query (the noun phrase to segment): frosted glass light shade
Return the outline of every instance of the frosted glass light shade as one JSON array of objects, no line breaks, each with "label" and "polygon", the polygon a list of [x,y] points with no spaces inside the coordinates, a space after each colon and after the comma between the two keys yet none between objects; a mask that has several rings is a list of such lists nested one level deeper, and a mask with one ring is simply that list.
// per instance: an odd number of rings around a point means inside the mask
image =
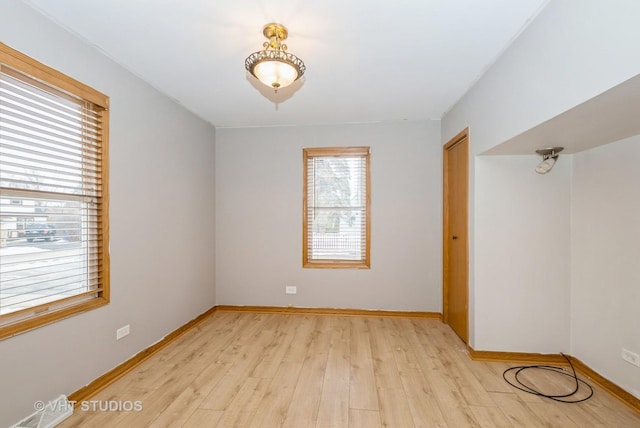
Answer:
[{"label": "frosted glass light shade", "polygon": [[287,87],[298,78],[298,72],[295,67],[287,63],[275,60],[265,61],[256,64],[253,70],[254,75],[264,84],[275,89]]}]

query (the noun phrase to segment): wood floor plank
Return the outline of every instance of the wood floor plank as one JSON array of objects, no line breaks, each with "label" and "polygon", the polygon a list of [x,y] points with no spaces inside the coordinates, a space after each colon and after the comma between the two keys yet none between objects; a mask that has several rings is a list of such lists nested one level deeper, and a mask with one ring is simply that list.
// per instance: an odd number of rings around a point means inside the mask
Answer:
[{"label": "wood floor plank", "polygon": [[251,377],[257,377],[272,378],[280,367],[289,347],[295,336],[296,331],[299,326],[297,322],[289,323],[285,321],[292,318],[285,315],[272,315],[278,322],[273,339],[263,350],[261,356],[261,360],[250,374]]},{"label": "wood floor plank", "polygon": [[574,410],[570,416],[574,422],[578,422],[574,414],[584,409],[584,414],[596,414],[601,421],[607,426],[624,427],[631,427],[640,428],[640,414],[632,411],[611,411],[617,409],[620,403],[617,399],[609,394],[603,389],[597,385],[592,385],[594,389],[594,398],[575,406]]},{"label": "wood floor plank", "polygon": [[350,375],[350,352],[350,329],[348,317],[336,317],[331,327],[332,333],[329,352],[323,382],[322,391],[317,419],[316,427],[348,427],[348,422]]},{"label": "wood floor plank", "polygon": [[379,404],[375,380],[374,367],[368,328],[364,319],[359,317],[354,317],[351,321],[350,352],[350,378],[349,399],[350,409],[371,410],[379,410]]},{"label": "wood floor plank", "polygon": [[218,422],[222,415],[224,411],[219,411],[204,409],[197,409],[191,416],[182,426],[184,428],[202,428],[206,427],[209,428],[224,427],[224,425],[219,425]]},{"label": "wood floor plank", "polygon": [[358,409],[349,409],[349,428],[382,428],[379,411],[364,410]]},{"label": "wood floor plank", "polygon": [[425,373],[424,377],[429,384],[431,389],[437,392],[436,397],[438,404],[448,426],[453,427],[480,427],[479,423],[475,418],[461,392],[458,388],[455,382],[446,372],[441,369],[433,369]]},{"label": "wood floor plank", "polygon": [[392,348],[386,333],[384,322],[383,318],[371,318],[367,320],[370,338],[370,343],[374,364],[374,372],[377,388],[383,388],[397,390],[402,388],[402,382],[397,367],[393,348]]},{"label": "wood floor plank", "polygon": [[[131,388],[121,389],[114,384],[110,387],[100,392],[85,402],[82,403],[76,408],[72,417],[64,421],[59,427],[70,428],[90,426],[102,427],[100,426],[111,427],[116,426],[121,418],[124,417],[124,413],[118,412],[108,412],[94,411],[92,408],[92,402],[125,401],[129,401],[134,402],[141,399],[143,395],[140,390]],[[125,384],[128,382],[121,382]]]},{"label": "wood floor plank", "polygon": [[309,347],[314,338],[313,332],[315,331],[315,325],[317,321],[317,317],[309,316],[296,316],[295,320],[298,325],[296,332],[287,350],[283,359],[284,361],[293,362],[304,362],[308,352]]},{"label": "wood floor plank", "polygon": [[378,387],[378,393],[380,404],[380,418],[383,426],[391,428],[409,428],[414,427],[413,416],[411,413],[408,400],[404,389],[400,388],[394,389],[390,388]]},{"label": "wood floor plank", "polygon": [[[193,360],[195,362],[208,362],[218,359],[223,359],[224,363],[232,361],[233,356],[235,349],[231,345],[233,342],[250,335],[254,333],[256,328],[255,318],[259,315],[255,314],[253,316],[244,318],[232,317],[228,317],[229,325],[227,322],[212,326],[215,331],[199,330],[208,334],[190,334],[189,338],[193,337],[192,341],[189,345],[177,346],[173,346],[166,348],[166,361],[175,364],[185,364]],[[174,348],[178,348],[178,352],[171,352]],[[160,355],[165,356],[164,352]],[[223,357],[218,356],[222,353]],[[225,360],[223,356],[227,356]]]},{"label": "wood floor plank", "polygon": [[465,345],[457,337],[446,334],[446,331],[440,331],[440,334],[433,336],[439,339],[435,341],[436,347],[440,348],[439,359],[450,376],[454,381],[465,400],[468,405],[488,407],[492,407],[495,405],[488,393],[476,376],[476,371],[482,371],[482,367],[478,367],[478,370],[474,371],[469,370],[467,363],[469,359]]},{"label": "wood floor plank", "polygon": [[319,356],[308,356],[304,362],[294,392],[283,426],[292,428],[307,427],[315,427],[317,420],[323,389],[324,380],[327,363],[327,355],[321,355]]},{"label": "wood floor plank", "polygon": [[225,410],[229,404],[234,398],[243,384],[260,362],[265,349],[273,338],[273,331],[267,330],[261,330],[257,335],[253,336],[253,341],[247,344],[243,347],[239,347],[234,361],[228,363],[231,367],[220,381],[218,387],[212,390],[202,401],[200,407],[213,410]]},{"label": "wood floor plank", "polygon": [[[201,364],[191,364],[187,370],[179,370],[167,371],[167,366],[155,364],[155,368],[150,371],[152,383],[156,383],[158,377],[154,370],[165,375],[163,383],[157,385],[152,388],[148,385],[132,387],[126,379],[122,383],[126,387],[120,391],[119,385],[115,384],[100,392],[87,403],[88,410],[84,410],[82,404],[75,410],[79,416],[77,425],[73,419],[68,426],[133,426],[126,424],[133,423],[147,424],[155,419],[168,407],[172,404],[205,367]],[[120,403],[140,402],[143,411],[106,411],[101,409],[107,409],[111,402]]]},{"label": "wood floor plank", "polygon": [[303,363],[282,362],[277,369],[269,386],[258,406],[249,426],[253,428],[262,427],[279,427],[283,425],[287,414]]},{"label": "wood floor plank", "polygon": [[185,423],[198,408],[202,408],[202,403],[207,394],[219,384],[219,380],[229,371],[229,363],[221,363],[215,362],[206,368],[196,377],[192,383],[188,385],[154,421],[154,425],[169,427],[180,427]]},{"label": "wood floor plank", "polygon": [[404,389],[407,396],[408,403],[415,427],[447,427],[447,424],[441,411],[435,396],[435,392],[431,389],[424,378],[424,374],[417,364],[402,363],[398,365]]},{"label": "wood floor plank", "polygon": [[501,371],[497,371],[491,370],[489,366],[484,362],[472,360],[467,356],[461,360],[465,365],[467,370],[468,370],[474,374],[477,380],[484,390],[488,392],[502,392],[507,393],[512,392],[512,388],[505,382],[501,375]]},{"label": "wood floor plank", "polygon": [[[611,427],[640,428],[640,415],[594,384],[594,398],[580,404],[563,404],[522,392],[504,383],[502,372],[511,365],[503,363],[470,361],[463,343],[448,326],[435,319],[389,319],[377,316],[350,317],[331,315],[299,315],[244,313],[218,311],[93,397],[97,403],[142,401],[143,411],[83,411],[79,406],[72,417],[60,424],[62,428],[75,427],[281,427],[428,427]],[[532,384],[544,389],[567,390],[566,379],[558,380],[545,373],[528,375]]]},{"label": "wood floor plank", "polygon": [[259,404],[266,394],[272,379],[260,378],[247,378],[242,385],[232,401],[227,407],[219,421],[219,427],[248,427],[256,412]]},{"label": "wood floor plank", "polygon": [[539,428],[544,426],[544,422],[536,416],[534,412],[514,393],[490,392],[493,400],[501,410],[514,427],[524,427]]},{"label": "wood floor plank", "polygon": [[470,406],[471,411],[481,427],[486,428],[514,428],[512,424],[502,411],[502,410],[497,407],[474,406]]},{"label": "wood floor plank", "polygon": [[543,402],[541,403],[527,403],[527,406],[532,410],[535,415],[545,423],[545,426],[569,428],[578,428],[579,426],[571,420],[565,412],[566,404],[564,403],[547,403]]},{"label": "wood floor plank", "polygon": [[411,329],[411,323],[405,319],[397,318],[383,318],[386,336],[395,358],[396,362],[401,363],[413,363],[417,361],[417,356],[413,349],[415,349],[414,345],[407,340],[408,330]]},{"label": "wood floor plank", "polygon": [[310,335],[310,340],[307,344],[307,352],[288,412],[283,426],[291,428],[310,427],[316,426],[328,359],[331,346],[332,334],[330,327],[331,319],[327,317],[317,317]]},{"label": "wood floor plank", "polygon": [[198,375],[205,367],[198,365],[191,365],[188,370],[183,370],[176,372],[165,380],[165,383],[149,394],[140,399],[144,410],[129,412],[122,417],[117,426],[126,427],[136,427],[149,425],[163,413],[182,393],[195,379]]}]

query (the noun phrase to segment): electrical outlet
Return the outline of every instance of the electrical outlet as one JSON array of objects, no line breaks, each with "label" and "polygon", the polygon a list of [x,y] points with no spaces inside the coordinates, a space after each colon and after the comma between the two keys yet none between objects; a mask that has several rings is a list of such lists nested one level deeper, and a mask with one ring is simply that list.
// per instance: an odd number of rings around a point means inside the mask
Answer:
[{"label": "electrical outlet", "polygon": [[297,292],[297,287],[295,286],[286,286],[285,291],[286,294],[296,294]]},{"label": "electrical outlet", "polygon": [[624,348],[622,348],[622,351],[621,356],[623,360],[627,362],[636,366],[640,367],[640,355]]},{"label": "electrical outlet", "polygon": [[122,327],[116,330],[116,340],[119,340],[126,336],[130,334],[130,325],[126,325]]}]

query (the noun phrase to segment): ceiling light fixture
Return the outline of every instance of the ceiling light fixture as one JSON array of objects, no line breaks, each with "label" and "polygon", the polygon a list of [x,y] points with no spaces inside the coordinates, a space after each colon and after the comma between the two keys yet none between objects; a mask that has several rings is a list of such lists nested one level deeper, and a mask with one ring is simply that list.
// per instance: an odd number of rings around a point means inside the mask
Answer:
[{"label": "ceiling light fixture", "polygon": [[296,56],[287,52],[287,46],[281,42],[288,38],[288,29],[279,23],[270,23],[264,26],[263,31],[264,36],[269,40],[263,44],[264,49],[253,53],[246,58],[245,63],[245,68],[262,83],[272,88],[276,91],[289,85],[301,77],[304,73],[306,69],[304,62]]},{"label": "ceiling light fixture", "polygon": [[556,162],[559,155],[557,154],[565,149],[562,147],[551,147],[553,148],[548,148],[536,150],[536,153],[543,156],[543,160],[536,166],[535,171],[540,174],[545,174],[549,172],[554,166]]}]

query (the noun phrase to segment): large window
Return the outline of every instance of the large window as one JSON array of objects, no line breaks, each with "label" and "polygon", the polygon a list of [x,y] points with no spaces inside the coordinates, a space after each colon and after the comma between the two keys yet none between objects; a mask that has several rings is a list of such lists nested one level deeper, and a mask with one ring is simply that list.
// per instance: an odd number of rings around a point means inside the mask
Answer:
[{"label": "large window", "polygon": [[109,299],[108,262],[108,188],[107,161],[108,97],[0,43],[0,339],[28,330],[73,314],[107,304]]},{"label": "large window", "polygon": [[370,268],[370,189],[369,166],[370,151],[368,147],[343,147],[341,148],[308,148],[303,150],[304,187],[303,226],[303,267],[340,268]]}]

